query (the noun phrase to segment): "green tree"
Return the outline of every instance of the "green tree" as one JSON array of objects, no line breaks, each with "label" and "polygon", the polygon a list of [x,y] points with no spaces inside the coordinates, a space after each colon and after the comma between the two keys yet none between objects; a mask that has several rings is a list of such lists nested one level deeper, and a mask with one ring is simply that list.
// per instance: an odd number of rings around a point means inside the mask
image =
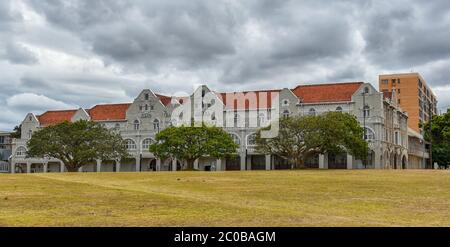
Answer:
[{"label": "green tree", "polygon": [[218,158],[223,158],[231,156],[236,153],[238,146],[233,140],[229,134],[222,129],[217,127],[210,127],[204,125],[200,127],[187,126],[173,127],[166,128],[156,135],[156,140],[150,147],[150,151],[161,159],[174,158],[187,161],[187,170],[192,170],[196,159],[207,156]]},{"label": "green tree", "polygon": [[17,126],[15,126],[13,132],[11,134],[11,138],[20,139],[21,137],[21,125]]},{"label": "green tree", "polygon": [[44,128],[34,133],[32,137],[28,142],[28,157],[52,157],[61,160],[65,165],[69,172],[75,172],[81,167],[97,159],[106,160],[116,160],[122,158],[126,158],[128,155],[124,142],[120,135],[105,128],[101,124],[89,121],[81,120],[73,123],[67,121],[62,123]]},{"label": "green tree", "polygon": [[430,122],[425,123],[423,127],[425,132],[424,136],[426,141],[432,141],[432,155],[433,161],[438,163],[442,167],[446,168],[450,166],[450,108],[447,112],[442,115],[437,115],[433,116],[431,123],[431,139],[430,136]]},{"label": "green tree", "polygon": [[348,152],[358,158],[365,158],[368,152],[368,144],[363,138],[363,129],[355,117],[346,113],[330,112],[325,114],[317,116],[307,116],[284,118],[280,120],[280,128],[278,137],[270,139],[265,139],[261,138],[261,130],[271,129],[268,127],[258,131],[256,136],[257,150],[262,153],[268,153],[279,156],[290,161],[293,168],[304,168],[306,159],[318,154]]}]

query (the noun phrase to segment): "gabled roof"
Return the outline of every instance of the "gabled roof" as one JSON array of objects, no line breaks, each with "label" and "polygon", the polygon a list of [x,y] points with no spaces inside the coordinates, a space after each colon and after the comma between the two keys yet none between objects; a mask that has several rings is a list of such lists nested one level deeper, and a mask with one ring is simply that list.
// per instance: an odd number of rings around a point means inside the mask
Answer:
[{"label": "gabled roof", "polygon": [[333,83],[327,84],[305,85],[301,85],[292,90],[296,96],[300,99],[302,103],[313,103],[330,102],[334,102],[351,101],[352,96],[361,86],[364,82],[348,82],[344,83]]},{"label": "gabled roof", "polygon": [[127,111],[131,104],[132,103],[123,103],[121,104],[111,104],[97,105],[87,111],[93,121],[97,121],[118,120],[125,120],[126,118],[126,111]]},{"label": "gabled roof", "polygon": [[76,112],[78,110],[61,110],[59,111],[48,111],[38,116],[37,117],[39,121],[41,126],[46,126],[61,123],[65,121],[70,121],[72,117]]}]

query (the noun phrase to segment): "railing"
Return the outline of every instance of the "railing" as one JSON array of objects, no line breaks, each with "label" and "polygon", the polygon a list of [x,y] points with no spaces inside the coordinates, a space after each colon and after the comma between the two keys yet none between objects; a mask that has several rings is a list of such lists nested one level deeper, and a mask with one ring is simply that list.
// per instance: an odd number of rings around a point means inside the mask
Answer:
[{"label": "railing", "polygon": [[9,172],[10,165],[7,163],[0,163],[0,173],[9,173],[10,171]]}]

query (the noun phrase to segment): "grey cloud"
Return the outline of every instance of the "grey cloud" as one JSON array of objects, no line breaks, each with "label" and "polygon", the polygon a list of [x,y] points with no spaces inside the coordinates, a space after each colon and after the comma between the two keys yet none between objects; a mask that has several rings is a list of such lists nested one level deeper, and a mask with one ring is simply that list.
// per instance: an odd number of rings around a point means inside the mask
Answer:
[{"label": "grey cloud", "polygon": [[38,63],[38,60],[34,53],[22,45],[15,43],[11,43],[11,42],[6,45],[5,52],[5,59],[12,63],[17,64],[22,64],[29,65]]}]

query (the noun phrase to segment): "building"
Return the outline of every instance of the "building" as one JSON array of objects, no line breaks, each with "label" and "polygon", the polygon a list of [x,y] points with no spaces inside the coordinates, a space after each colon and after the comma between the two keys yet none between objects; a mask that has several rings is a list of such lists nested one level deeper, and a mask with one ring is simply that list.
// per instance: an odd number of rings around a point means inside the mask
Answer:
[{"label": "building", "polygon": [[9,164],[8,162],[11,155],[12,148],[12,144],[10,136],[12,134],[9,132],[0,131],[0,173],[3,172],[9,172]]},{"label": "building", "polygon": [[310,168],[333,169],[397,169],[408,168],[407,131],[408,116],[390,98],[379,92],[370,84],[360,82],[302,85],[292,89],[287,88],[234,93],[222,93],[213,91],[206,86],[200,86],[188,97],[170,97],[155,93],[148,89],[143,90],[132,103],[97,105],[89,109],[78,109],[59,111],[48,111],[40,115],[29,113],[22,122],[22,137],[14,141],[11,168],[12,172],[55,172],[64,171],[64,165],[60,161],[50,158],[26,158],[27,142],[34,132],[44,127],[64,121],[75,121],[83,119],[99,122],[109,129],[119,132],[126,141],[126,146],[132,158],[128,160],[104,161],[98,160],[93,164],[86,164],[81,170],[86,172],[115,171],[173,171],[182,169],[184,162],[176,160],[158,160],[148,149],[158,131],[172,125],[176,125],[190,120],[189,112],[194,120],[199,118],[222,126],[232,137],[239,146],[237,157],[233,159],[219,160],[208,157],[201,158],[195,162],[195,168],[202,170],[265,170],[290,168],[288,162],[279,157],[255,152],[255,134],[257,130],[275,118],[298,115],[319,114],[330,111],[338,111],[347,112],[355,116],[366,130],[364,138],[368,141],[371,150],[366,164],[348,154],[333,155],[323,154],[312,158],[306,163]]},{"label": "building", "polygon": [[409,117],[408,124],[409,128],[420,134],[423,134],[423,130],[419,126],[420,123],[428,121],[432,115],[437,115],[437,100],[436,96],[423,78],[419,73],[407,73],[405,74],[401,74],[379,75],[379,91],[384,92],[395,93],[400,107],[407,112]]},{"label": "building", "polygon": [[379,75],[379,90],[382,92],[394,94],[400,107],[407,112],[409,117],[408,122],[408,133],[410,144],[410,148],[409,153],[412,166],[416,168],[425,168],[429,161],[429,150],[426,149],[426,144],[423,138],[424,131],[419,124],[429,121],[431,117],[437,113],[437,98],[423,77],[418,73],[407,73],[403,74]]}]

